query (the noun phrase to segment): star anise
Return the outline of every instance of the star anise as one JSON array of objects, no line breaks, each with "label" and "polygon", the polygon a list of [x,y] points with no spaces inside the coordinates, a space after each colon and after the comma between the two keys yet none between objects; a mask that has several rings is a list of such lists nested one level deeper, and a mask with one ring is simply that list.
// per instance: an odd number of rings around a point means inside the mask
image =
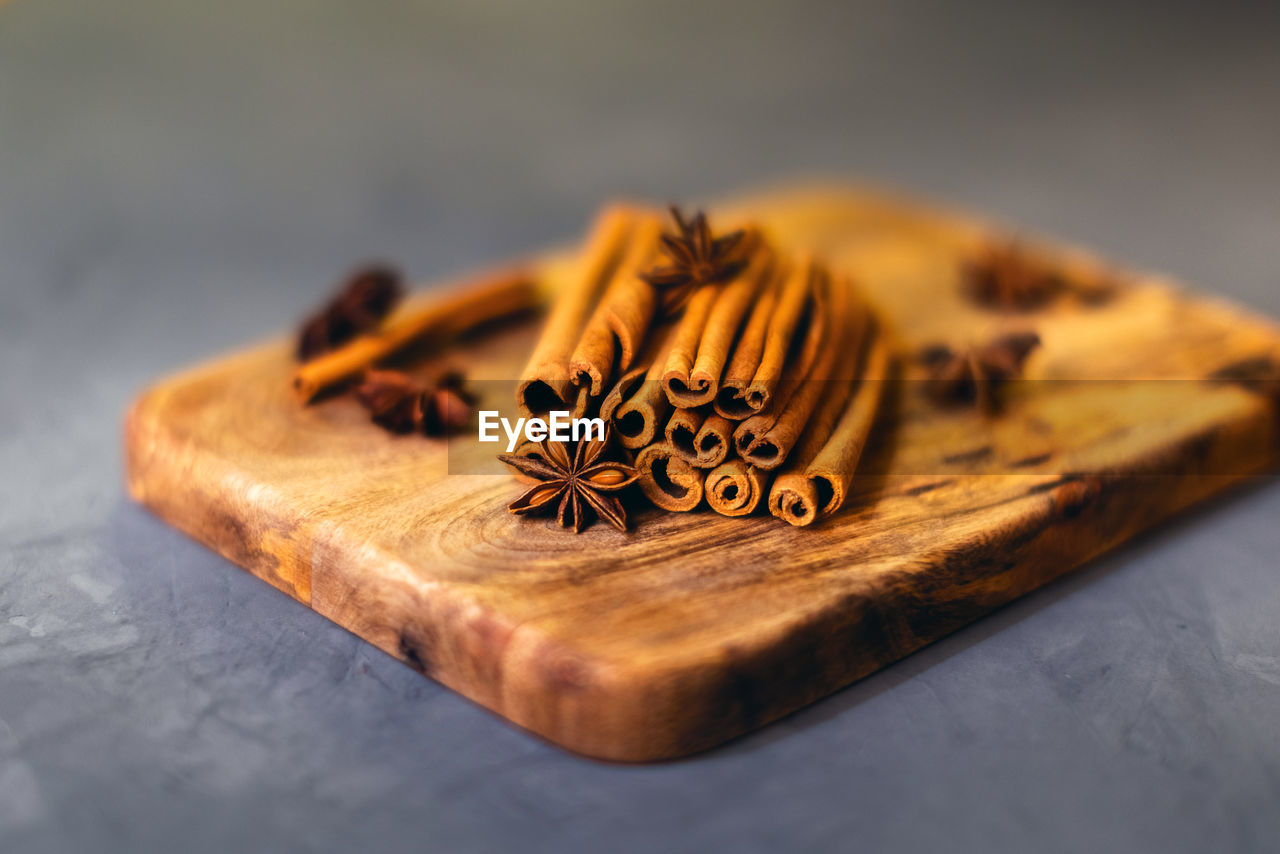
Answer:
[{"label": "star anise", "polygon": [[356,398],[371,414],[373,422],[395,434],[418,433],[429,436],[440,436],[460,430],[469,422],[474,398],[464,387],[462,374],[448,371],[431,383],[421,383],[398,370],[367,370],[362,381],[355,391]]},{"label": "star anise", "polygon": [[985,244],[971,257],[962,263],[963,282],[968,295],[979,304],[1015,311],[1029,311],[1044,306],[1066,290],[1066,282],[1058,272],[1038,258],[1024,246],[1015,241],[992,241]]},{"label": "star anise", "polygon": [[740,229],[714,239],[704,213],[699,211],[690,222],[686,220],[677,206],[671,205],[669,209],[679,232],[661,234],[662,249],[669,263],[640,275],[660,292],[663,314],[670,316],[682,310],[697,289],[705,285],[731,280],[746,265],[749,248],[745,230]]},{"label": "star anise", "polygon": [[350,275],[339,292],[330,302],[303,323],[299,336],[297,350],[298,360],[305,362],[340,346],[360,334],[376,328],[399,302],[404,294],[403,278],[399,272],[388,267],[374,265],[357,270]]},{"label": "star anise", "polygon": [[627,530],[625,510],[615,493],[634,483],[639,476],[633,466],[602,458],[609,445],[609,432],[607,428],[604,438],[579,441],[571,457],[567,442],[543,441],[539,457],[513,454],[500,455],[499,459],[519,472],[539,481],[508,506],[511,512],[518,515],[531,515],[554,510],[562,527],[572,527],[576,534],[586,527],[588,513],[592,511],[621,531]]},{"label": "star anise", "polygon": [[943,345],[928,348],[919,357],[930,373],[925,388],[932,399],[941,404],[976,403],[983,411],[994,412],[998,407],[997,395],[1001,385],[1020,376],[1024,365],[1031,352],[1040,344],[1040,337],[1032,331],[1007,335],[985,344],[958,349]]}]

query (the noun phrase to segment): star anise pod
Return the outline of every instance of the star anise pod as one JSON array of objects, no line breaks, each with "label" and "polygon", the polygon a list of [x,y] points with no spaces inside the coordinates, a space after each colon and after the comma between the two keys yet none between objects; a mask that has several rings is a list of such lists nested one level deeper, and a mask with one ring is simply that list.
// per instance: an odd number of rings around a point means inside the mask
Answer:
[{"label": "star anise pod", "polygon": [[1025,247],[1015,241],[994,241],[987,243],[970,258],[962,262],[963,281],[967,294],[979,304],[1015,311],[1028,311],[1042,307],[1061,294],[1067,287],[1064,278]]},{"label": "star anise pod", "polygon": [[669,209],[679,232],[661,234],[662,250],[669,263],[642,274],[642,278],[659,290],[663,314],[670,316],[682,310],[697,289],[705,285],[731,280],[745,266],[749,249],[745,230],[740,229],[714,239],[704,213],[700,211],[688,222],[677,206],[671,205]]},{"label": "star anise pod", "polygon": [[339,292],[330,302],[303,323],[299,336],[297,350],[298,360],[305,362],[344,344],[360,334],[375,329],[399,302],[404,294],[403,278],[399,272],[388,267],[374,265],[357,270],[350,275]]},{"label": "star anise pod", "polygon": [[429,436],[445,435],[463,428],[469,423],[474,397],[464,389],[462,374],[455,372],[443,373],[434,383],[424,384],[399,371],[367,370],[354,395],[370,413],[374,422],[391,432],[400,434],[417,433]]},{"label": "star anise pod", "polygon": [[930,373],[925,387],[930,397],[940,404],[975,403],[985,412],[994,412],[998,407],[997,395],[1001,385],[1020,376],[1024,365],[1031,352],[1040,344],[1040,337],[1032,331],[1007,335],[985,344],[958,349],[943,345],[928,348],[919,357]]},{"label": "star anise pod", "polygon": [[511,512],[518,515],[531,515],[554,510],[562,527],[572,527],[576,534],[586,528],[588,512],[593,512],[623,532],[627,529],[625,510],[615,493],[634,483],[639,476],[633,466],[602,458],[609,445],[609,432],[607,428],[604,438],[578,442],[571,457],[567,443],[546,440],[542,444],[541,453],[538,457],[515,454],[500,455],[499,459],[519,472],[539,481],[508,506]]}]

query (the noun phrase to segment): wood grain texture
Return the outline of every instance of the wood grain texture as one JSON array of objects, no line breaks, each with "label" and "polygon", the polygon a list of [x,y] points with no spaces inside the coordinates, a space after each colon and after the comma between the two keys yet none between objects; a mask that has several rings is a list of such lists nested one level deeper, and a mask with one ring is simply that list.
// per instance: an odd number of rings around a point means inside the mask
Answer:
[{"label": "wood grain texture", "polygon": [[[1033,316],[998,316],[963,302],[957,284],[957,260],[989,226],[859,191],[793,189],[765,193],[713,209],[717,216],[754,216],[784,245],[809,247],[851,272],[890,325],[902,350],[1031,325],[1045,341],[1027,367],[1035,381],[1012,387],[1002,418],[934,408],[911,383],[896,384],[843,510],[807,529],[794,529],[770,517],[726,518],[708,511],[677,514],[645,511],[627,536],[599,524],[576,537],[547,520],[521,521],[505,509],[522,487],[508,476],[448,475],[444,444],[384,434],[347,398],[301,409],[292,395],[290,346],[274,342],[160,382],[136,401],[126,424],[127,473],[131,493],[161,517],[352,632],[522,727],[587,756],[633,761],[670,758],[704,749],[776,719],[862,677],[1058,576],[1211,494],[1275,465],[1280,455],[1276,402],[1247,383],[1202,381],[1229,365],[1280,363],[1280,333],[1273,325],[1150,276],[1136,276],[1120,296],[1100,307],[1066,301]],[[533,324],[499,329],[458,355],[474,379],[515,380],[537,337]]]}]

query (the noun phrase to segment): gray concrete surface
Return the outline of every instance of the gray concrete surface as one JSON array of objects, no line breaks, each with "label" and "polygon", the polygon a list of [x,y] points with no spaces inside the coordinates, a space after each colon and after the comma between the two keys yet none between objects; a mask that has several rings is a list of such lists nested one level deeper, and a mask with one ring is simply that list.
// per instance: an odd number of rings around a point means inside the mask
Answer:
[{"label": "gray concrete surface", "polygon": [[693,760],[655,767],[612,767],[571,757],[513,729],[383,655],[170,530],[127,501],[121,486],[119,420],[129,397],[154,376],[286,327],[354,259],[385,255],[425,278],[574,234],[600,200],[621,191],[690,200],[794,173],[836,172],[901,186],[1090,244],[1280,316],[1280,55],[1275,4],[864,2],[860,3],[478,2],[463,4],[313,0],[191,2],[15,0],[0,8],[0,851],[874,851],[1274,851],[1280,842],[1280,487],[1268,481],[1170,527],[769,729]]}]

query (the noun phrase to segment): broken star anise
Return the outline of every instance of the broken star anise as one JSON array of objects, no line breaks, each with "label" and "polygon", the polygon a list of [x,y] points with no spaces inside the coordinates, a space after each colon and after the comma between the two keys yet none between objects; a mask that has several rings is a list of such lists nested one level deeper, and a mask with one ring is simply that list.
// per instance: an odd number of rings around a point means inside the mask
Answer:
[{"label": "broken star anise", "polygon": [[662,250],[669,263],[642,274],[642,278],[659,290],[663,315],[671,316],[682,310],[697,289],[705,285],[731,280],[746,264],[749,248],[745,230],[740,229],[714,239],[704,213],[700,211],[687,222],[677,206],[671,205],[669,209],[679,232],[661,234]]},{"label": "broken star anise", "polygon": [[1031,352],[1040,344],[1040,337],[1034,332],[1008,334],[985,344],[958,349],[943,345],[928,348],[919,356],[929,373],[925,389],[934,401],[942,404],[975,403],[985,412],[994,412],[998,407],[997,394],[1001,385],[1021,375],[1023,366]]},{"label": "broken star anise", "polygon": [[340,291],[330,302],[303,323],[298,339],[297,356],[299,360],[305,362],[343,345],[360,334],[375,329],[399,302],[404,294],[403,278],[398,271],[384,266],[374,265],[357,270],[348,277]]},{"label": "broken star anise", "polygon": [[474,397],[464,389],[462,374],[448,371],[431,383],[424,384],[399,371],[371,369],[365,372],[362,382],[355,390],[356,399],[371,413],[373,422],[395,434],[418,433],[429,436],[441,436],[457,431],[469,423]]},{"label": "broken star anise", "polygon": [[499,459],[519,472],[539,481],[508,506],[512,514],[523,515],[555,511],[561,526],[572,527],[576,534],[586,528],[588,512],[593,512],[623,532],[627,529],[625,510],[619,499],[613,494],[634,483],[639,476],[633,466],[602,458],[609,443],[609,433],[607,429],[604,438],[579,441],[571,457],[567,443],[547,440],[541,443],[541,453],[538,457],[514,454],[499,455]]},{"label": "broken star anise", "polygon": [[975,301],[983,305],[1014,311],[1028,311],[1042,307],[1058,296],[1067,288],[1067,284],[1060,274],[1034,255],[1027,247],[1015,241],[992,241],[985,244],[962,264],[963,283],[967,294]]}]

